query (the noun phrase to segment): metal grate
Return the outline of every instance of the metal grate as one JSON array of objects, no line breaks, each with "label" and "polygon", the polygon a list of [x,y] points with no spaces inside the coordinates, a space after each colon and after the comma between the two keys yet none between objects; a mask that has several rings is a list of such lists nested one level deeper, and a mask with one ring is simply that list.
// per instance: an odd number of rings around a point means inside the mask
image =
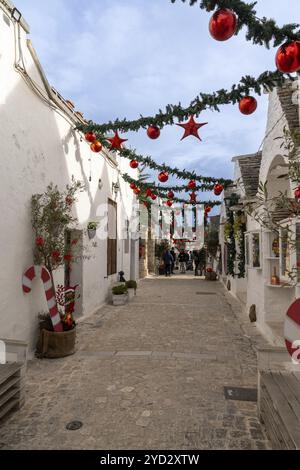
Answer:
[{"label": "metal grate", "polygon": [[224,391],[225,399],[229,400],[244,401],[253,402],[257,402],[257,389],[251,388],[229,387],[224,387]]}]

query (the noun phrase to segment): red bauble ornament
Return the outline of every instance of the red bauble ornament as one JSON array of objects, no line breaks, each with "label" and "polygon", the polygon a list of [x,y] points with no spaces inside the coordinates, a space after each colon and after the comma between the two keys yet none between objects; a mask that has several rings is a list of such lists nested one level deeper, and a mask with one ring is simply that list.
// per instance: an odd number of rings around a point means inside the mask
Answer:
[{"label": "red bauble ornament", "polygon": [[257,100],[253,97],[249,96],[245,96],[247,97],[242,98],[239,103],[239,108],[242,114],[246,115],[250,115],[255,112],[255,111],[257,108]]},{"label": "red bauble ornament", "polygon": [[230,38],[235,34],[237,27],[237,20],[236,16],[234,12],[228,9],[220,9],[215,12],[210,20],[209,25],[209,31],[211,35],[215,40],[222,41],[228,40]]},{"label": "red bauble ornament", "polygon": [[168,199],[173,199],[174,197],[174,192],[173,191],[169,191],[167,194]]},{"label": "red bauble ornament", "polygon": [[209,123],[198,123],[195,121],[193,116],[191,116],[188,122],[187,122],[183,124],[177,123],[176,125],[180,126],[181,127],[185,130],[183,137],[180,139],[182,140],[187,137],[189,136],[193,136],[200,140],[201,142],[201,139],[198,133],[198,129],[204,126]]},{"label": "red bauble ornament", "polygon": [[160,130],[157,126],[151,125],[147,130],[147,134],[149,138],[154,140],[157,139],[160,135]]},{"label": "red bauble ornament", "polygon": [[196,181],[192,180],[188,183],[188,189],[192,190],[196,189]]},{"label": "red bauble ornament", "polygon": [[96,136],[93,132],[89,132],[85,134],[85,138],[87,142],[94,143],[92,142],[96,141],[97,137]]},{"label": "red bauble ornament", "polygon": [[140,163],[136,160],[131,160],[130,162],[130,166],[133,170],[134,169],[138,168],[139,164]]},{"label": "red bauble ornament", "polygon": [[130,187],[132,190],[136,189],[136,184],[135,183],[131,183],[130,186]]},{"label": "red bauble ornament", "polygon": [[65,200],[66,204],[69,206],[71,206],[72,205],[74,201],[72,197],[71,196],[67,196]]},{"label": "red bauble ornament", "polygon": [[211,212],[211,207],[206,207],[205,210],[206,215],[207,214]]},{"label": "red bauble ornament", "polygon": [[223,192],[224,188],[225,187],[221,184],[216,184],[214,187],[214,193],[217,197],[218,196]]},{"label": "red bauble ornament", "polygon": [[61,256],[60,252],[57,250],[56,250],[52,252],[52,257],[57,263],[60,260]]},{"label": "red bauble ornament", "polygon": [[168,181],[169,176],[167,172],[164,171],[162,172],[158,175],[158,180],[163,183],[167,181]]},{"label": "red bauble ornament", "polygon": [[157,198],[157,195],[153,194],[152,193],[151,198],[154,202]]},{"label": "red bauble ornament", "polygon": [[151,188],[148,188],[146,191],[146,197],[152,197],[152,192]]},{"label": "red bauble ornament", "polygon": [[276,65],[279,70],[284,73],[292,73],[298,71],[300,68],[300,41],[292,41],[284,44],[279,48],[276,54],[276,60],[275,58]]},{"label": "red bauble ornament", "polygon": [[168,207],[172,207],[173,203],[173,201],[169,200],[166,202],[166,204]]},{"label": "red bauble ornament", "polygon": [[300,187],[298,187],[294,192],[294,194],[296,199],[300,199]]},{"label": "red bauble ornament", "polygon": [[67,254],[65,255],[64,256],[64,260],[67,262],[71,262],[73,258],[71,254]]},{"label": "red bauble ornament", "polygon": [[99,153],[102,149],[102,144],[98,141],[93,142],[90,146],[91,150],[96,153]]},{"label": "red bauble ornament", "polygon": [[139,195],[141,192],[140,188],[136,187],[134,190],[134,194]]},{"label": "red bauble ornament", "polygon": [[124,139],[120,138],[117,131],[116,130],[115,135],[113,138],[108,138],[107,140],[111,143],[110,150],[118,150],[122,149],[122,145],[124,141],[125,142],[129,139]]},{"label": "red bauble ornament", "polygon": [[40,247],[44,246],[45,242],[44,238],[42,237],[37,237],[35,242],[36,244],[36,246]]}]

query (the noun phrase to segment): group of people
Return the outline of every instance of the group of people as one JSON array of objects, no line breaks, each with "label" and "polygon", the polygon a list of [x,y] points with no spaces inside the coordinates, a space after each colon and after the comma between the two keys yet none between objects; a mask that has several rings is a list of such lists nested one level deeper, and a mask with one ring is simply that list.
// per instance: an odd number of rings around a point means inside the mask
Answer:
[{"label": "group of people", "polygon": [[162,259],[164,263],[164,270],[165,276],[171,276],[171,274],[174,274],[175,266],[179,268],[180,273],[186,273],[187,270],[195,270],[195,276],[202,275],[205,268],[206,258],[205,251],[201,250],[188,251],[181,249],[177,255],[173,247],[171,250],[167,249],[164,253]]}]

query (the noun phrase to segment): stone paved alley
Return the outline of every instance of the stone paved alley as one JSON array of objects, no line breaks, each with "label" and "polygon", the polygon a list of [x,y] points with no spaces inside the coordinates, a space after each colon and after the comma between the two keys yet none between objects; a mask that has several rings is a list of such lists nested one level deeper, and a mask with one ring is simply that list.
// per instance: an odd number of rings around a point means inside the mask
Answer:
[{"label": "stone paved alley", "polygon": [[[223,386],[257,387],[256,355],[251,340],[243,328],[239,309],[220,283],[208,282],[192,276],[176,276],[170,279],[149,278],[140,282],[136,298],[130,304],[121,307],[105,306],[94,315],[78,325],[78,346],[75,356],[57,360],[32,360],[28,366],[25,407],[9,418],[0,429],[0,448],[5,449],[236,449],[261,449],[270,448],[257,417],[256,403],[225,400]],[[66,424],[73,420],[81,420],[84,426],[76,431],[66,431]]]}]

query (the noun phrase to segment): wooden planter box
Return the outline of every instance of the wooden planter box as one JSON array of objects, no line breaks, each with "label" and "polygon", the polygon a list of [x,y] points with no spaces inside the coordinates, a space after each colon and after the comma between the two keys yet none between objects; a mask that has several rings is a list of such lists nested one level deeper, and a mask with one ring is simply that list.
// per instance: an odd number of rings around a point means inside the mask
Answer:
[{"label": "wooden planter box", "polygon": [[50,331],[43,329],[40,330],[40,334],[37,345],[37,356],[41,358],[58,358],[65,357],[71,355],[75,353],[76,329],[76,327],[69,331],[59,332]]}]

